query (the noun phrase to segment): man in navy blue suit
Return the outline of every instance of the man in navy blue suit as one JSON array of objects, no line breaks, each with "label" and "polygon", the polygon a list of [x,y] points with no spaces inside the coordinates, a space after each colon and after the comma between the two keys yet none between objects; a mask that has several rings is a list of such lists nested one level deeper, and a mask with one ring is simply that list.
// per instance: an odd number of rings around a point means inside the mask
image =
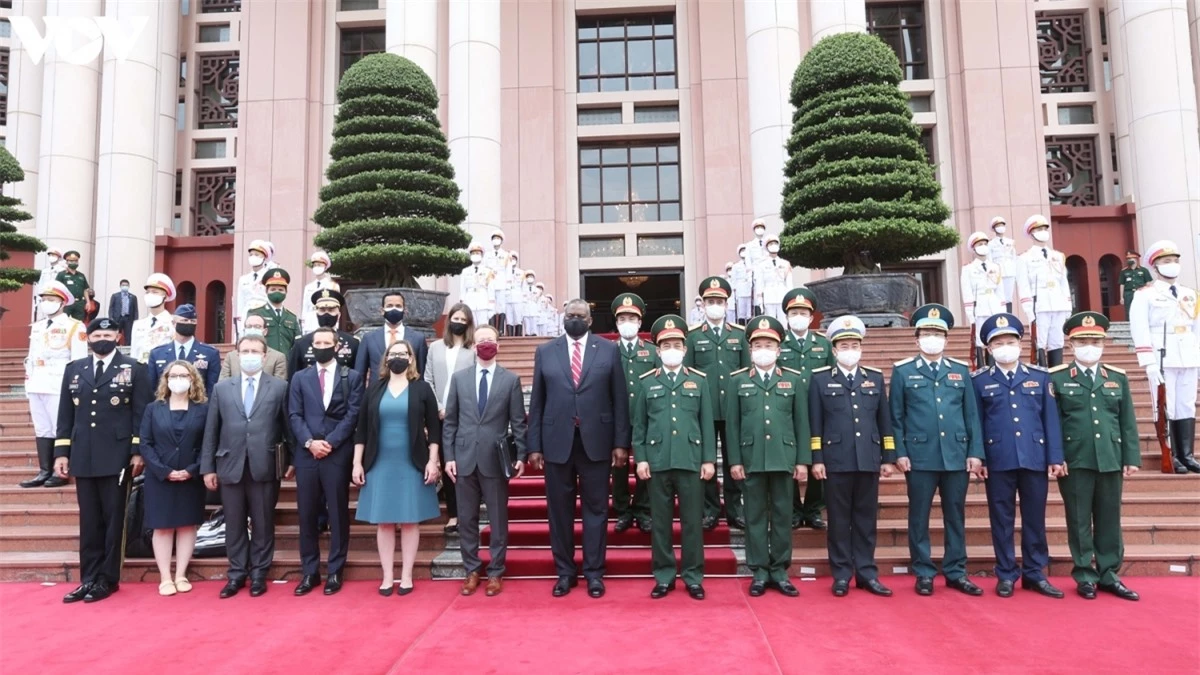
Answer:
[{"label": "man in navy blue suit", "polygon": [[[985,461],[980,473],[985,479],[993,545],[996,557],[997,595],[1011,597],[1016,579],[1021,578],[1022,588],[1034,590],[1049,597],[1062,598],[1064,594],[1047,581],[1044,571],[1049,562],[1045,524],[1048,478],[1058,478],[1067,474],[1054,391],[1048,371],[1020,363],[1023,326],[1015,315],[1001,312],[988,318],[981,327],[981,337],[996,365],[974,372],[973,381],[981,422]],[[1017,567],[1014,549],[1014,525],[1018,494],[1022,521],[1021,541],[1022,565]]]},{"label": "man in navy blue suit", "polygon": [[383,297],[381,311],[384,318],[384,325],[364,334],[361,338],[356,357],[354,369],[362,376],[365,385],[369,385],[378,375],[382,357],[393,343],[404,339],[410,343],[419,374],[423,376],[426,367],[427,347],[425,336],[416,330],[408,329],[403,322],[405,315],[405,297],[399,293],[389,293]]},{"label": "man in navy blue suit", "polygon": [[151,350],[147,363],[147,369],[153,386],[156,391],[162,375],[173,361],[184,360],[192,363],[205,383],[206,395],[211,397],[213,388],[219,379],[221,359],[217,349],[194,338],[197,326],[196,307],[191,304],[183,304],[176,308],[173,316],[175,335],[172,341]]},{"label": "man in navy blue suit", "polygon": [[350,524],[348,503],[355,428],[364,393],[362,376],[336,360],[338,335],[334,329],[323,327],[313,332],[312,347],[315,363],[295,374],[290,383],[288,410],[290,424],[297,446],[294,459],[296,471],[298,513],[300,521],[300,549],[303,577],[294,592],[298,596],[306,595],[320,583],[319,517],[323,504],[327,511],[331,538],[324,595],[331,595],[340,591],[343,582],[342,571],[347,558]]},{"label": "man in navy blue suit", "polygon": [[553,590],[554,597],[564,596],[578,583],[574,552],[574,517],[577,489],[582,506],[583,571],[591,598],[603,597],[610,467],[627,465],[631,438],[627,388],[617,345],[589,333],[592,320],[588,303],[578,298],[566,304],[563,323],[566,334],[540,346],[536,351],[527,437],[530,467],[539,468],[544,465],[551,543],[558,578]]}]

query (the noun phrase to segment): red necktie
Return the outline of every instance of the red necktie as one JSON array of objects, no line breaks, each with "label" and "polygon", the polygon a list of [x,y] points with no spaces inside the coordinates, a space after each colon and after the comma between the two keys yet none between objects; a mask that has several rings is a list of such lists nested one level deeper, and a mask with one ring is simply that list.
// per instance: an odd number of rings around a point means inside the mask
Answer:
[{"label": "red necktie", "polygon": [[325,391],[326,372],[325,368],[318,368],[319,376],[319,385],[322,397],[324,399]]},{"label": "red necktie", "polygon": [[571,361],[571,368],[573,383],[576,388],[578,388],[581,378],[582,355],[580,343],[577,340],[574,345]]}]

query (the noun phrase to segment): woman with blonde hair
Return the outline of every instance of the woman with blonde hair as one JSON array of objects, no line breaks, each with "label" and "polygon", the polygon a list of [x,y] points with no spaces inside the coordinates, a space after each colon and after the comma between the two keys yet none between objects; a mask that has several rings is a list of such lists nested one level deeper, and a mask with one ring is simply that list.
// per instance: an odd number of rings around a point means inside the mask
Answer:
[{"label": "woman with blonde hair", "polygon": [[[205,488],[200,475],[200,459],[208,407],[204,380],[192,364],[183,360],[176,360],[167,367],[157,387],[156,400],[146,408],[140,431],[140,451],[145,462],[146,474],[144,485],[145,506],[144,527],[153,529],[152,545],[160,576],[159,594],[165,596],[191,591],[191,585],[187,578],[187,570],[195,544],[197,528],[205,519]],[[170,561],[173,547],[177,557],[176,571],[172,581]]]},{"label": "woman with blonde hair", "polygon": [[352,482],[360,487],[356,519],[378,525],[377,544],[384,578],[378,593],[389,597],[394,591],[395,525],[400,524],[402,565],[399,595],[406,595],[413,590],[412,573],[419,544],[419,523],[439,517],[440,512],[436,485],[439,475],[439,450],[441,431],[437,399],[430,384],[420,379],[412,345],[401,339],[388,347],[378,376],[367,393],[359,415],[352,472]]}]

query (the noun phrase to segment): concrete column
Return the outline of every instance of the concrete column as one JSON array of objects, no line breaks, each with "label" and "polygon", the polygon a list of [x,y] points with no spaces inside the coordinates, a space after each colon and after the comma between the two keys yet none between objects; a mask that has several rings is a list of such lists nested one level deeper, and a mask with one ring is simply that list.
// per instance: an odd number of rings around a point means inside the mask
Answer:
[{"label": "concrete column", "polygon": [[[747,70],[747,77],[753,212],[755,217],[765,219],[769,233],[779,233],[784,225],[779,215],[784,179],[783,169],[787,158],[786,143],[791,131],[792,106],[789,100],[792,77],[800,61],[800,40],[797,4],[790,0],[745,0],[744,7],[747,63],[755,65]],[[796,283],[808,281],[808,271],[802,268],[797,270]]]},{"label": "concrete column", "polygon": [[810,10],[812,43],[815,45],[821,38],[838,33],[851,32],[866,32],[866,7],[865,0],[810,0],[809,4]]},{"label": "concrete column", "polygon": [[[1123,22],[1123,4],[1126,0],[1108,0],[1107,5],[1108,36],[1111,56],[1110,61],[1111,77],[1114,105],[1116,150],[1120,176],[1122,198],[1128,200],[1133,194],[1133,190],[1136,183],[1136,168],[1133,158],[1129,123],[1130,119],[1129,83],[1126,60],[1124,54],[1123,34],[1119,28]],[[1146,243],[1142,243],[1138,248],[1144,248]]]},{"label": "concrete column", "polygon": [[1187,6],[1179,0],[1127,0],[1121,4],[1120,24],[1110,24],[1110,30],[1119,32],[1120,51],[1113,53],[1113,61],[1122,61],[1126,76],[1116,92],[1117,97],[1127,99],[1131,157],[1135,180],[1131,190],[1136,204],[1139,239],[1143,247],[1158,239],[1171,238],[1181,247],[1185,262],[1181,283],[1194,287],[1199,277],[1196,265],[1200,232],[1200,133],[1198,129],[1196,84],[1194,79],[1195,61],[1190,48]]},{"label": "concrete column", "polygon": [[438,81],[438,0],[388,0],[386,7],[386,22],[385,45],[388,52],[404,56],[419,65],[436,85]]},{"label": "concrete column", "polygon": [[1195,66],[1200,63],[1200,0],[1191,0],[1188,7],[1189,13],[1191,40],[1191,56],[1193,67],[1193,77],[1194,83],[1197,93],[1197,105],[1200,110],[1200,67]]},{"label": "concrete column", "polygon": [[501,0],[449,0],[449,144],[452,162],[461,192],[460,201],[468,212],[465,226],[475,239],[482,240],[492,229],[501,226],[501,56],[500,47],[501,25]]},{"label": "concrete column", "polygon": [[[34,63],[15,31],[11,37],[8,83],[8,103],[6,147],[14,156],[25,173],[25,180],[6,187],[5,194],[18,198],[29,213],[36,213],[37,207],[39,152],[41,138],[44,70],[42,61]],[[45,31],[40,18],[46,14],[46,0],[14,0],[11,15],[32,17],[40,31]],[[36,229],[36,220],[19,224],[32,235]],[[44,255],[38,255],[38,268],[42,266]]]},{"label": "concrete column", "polygon": [[[94,217],[98,130],[95,121],[99,104],[101,58],[82,64],[74,64],[59,54],[56,45],[51,45],[43,58],[42,120],[40,142],[38,149],[37,195],[35,216],[37,235],[49,244],[80,251],[81,268],[91,281],[94,277],[93,222]],[[44,15],[66,17],[97,17],[102,15],[102,0],[47,0]],[[85,41],[74,35],[77,52]]]},{"label": "concrete column", "polygon": [[179,35],[181,21],[180,0],[169,0],[164,2],[160,14],[161,20],[156,34],[158,38],[157,54],[159,77],[157,94],[158,106],[156,148],[156,178],[154,196],[152,240],[160,229],[171,230],[175,211],[177,117],[178,109],[178,78],[180,70]]},{"label": "concrete column", "polygon": [[145,27],[132,45],[126,58],[119,61],[111,50],[106,51],[103,64],[96,202],[95,272],[91,280],[99,298],[116,288],[118,279],[127,278],[137,287],[153,271],[155,227],[170,225],[168,221],[160,222],[156,207],[160,145],[164,141],[172,145],[170,170],[173,195],[174,171],[174,105],[171,111],[171,134],[163,140],[161,130],[162,99],[165,91],[175,100],[178,78],[177,70],[163,70],[163,51],[177,52],[177,38],[180,13],[178,0],[107,0],[105,15],[128,25],[132,17],[147,17]]}]

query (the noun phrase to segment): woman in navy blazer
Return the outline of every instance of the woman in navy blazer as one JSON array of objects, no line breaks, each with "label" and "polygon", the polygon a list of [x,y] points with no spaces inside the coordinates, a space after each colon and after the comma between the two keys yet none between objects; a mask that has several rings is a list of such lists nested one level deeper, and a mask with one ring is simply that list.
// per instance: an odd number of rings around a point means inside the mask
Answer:
[{"label": "woman in navy blazer", "polygon": [[[200,474],[200,457],[208,407],[205,382],[190,362],[178,360],[169,365],[157,385],[156,400],[146,408],[140,431],[140,451],[147,467],[144,485],[145,507],[144,526],[153,529],[153,549],[161,580],[159,588],[160,595],[168,596],[191,590],[187,569],[196,541],[197,527],[203,522],[206,493]],[[173,582],[170,570],[172,547],[177,551],[177,567]]]}]

